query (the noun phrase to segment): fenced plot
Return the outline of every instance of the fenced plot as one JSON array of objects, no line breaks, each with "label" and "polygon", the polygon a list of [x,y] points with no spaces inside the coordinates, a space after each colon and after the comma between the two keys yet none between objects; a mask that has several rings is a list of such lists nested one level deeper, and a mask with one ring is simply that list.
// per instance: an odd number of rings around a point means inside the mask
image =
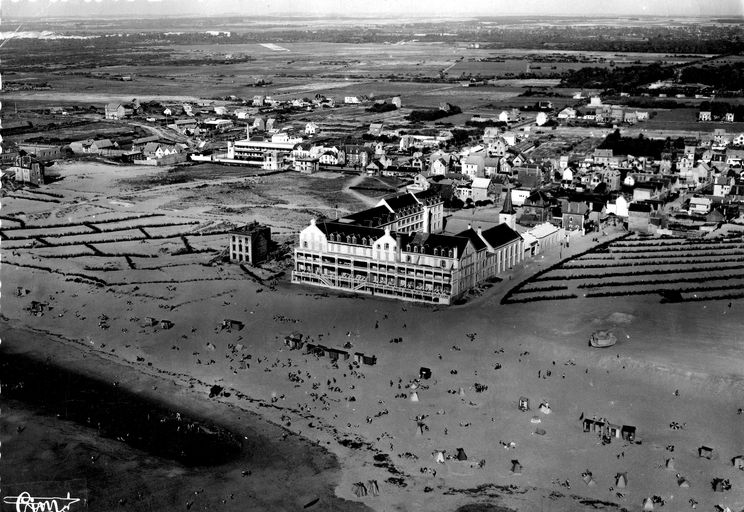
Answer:
[{"label": "fenced plot", "polygon": [[629,237],[600,245],[591,250],[564,261],[529,278],[508,292],[502,300],[503,304],[525,302],[639,295],[659,295],[663,303],[700,300],[734,299],[744,297],[744,236],[739,236],[689,240],[680,238],[651,238]]}]

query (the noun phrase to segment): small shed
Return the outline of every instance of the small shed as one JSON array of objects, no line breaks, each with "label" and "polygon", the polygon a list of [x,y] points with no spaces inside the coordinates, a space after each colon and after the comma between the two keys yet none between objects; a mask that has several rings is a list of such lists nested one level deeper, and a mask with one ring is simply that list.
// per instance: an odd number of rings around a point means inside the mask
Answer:
[{"label": "small shed", "polygon": [[698,455],[700,458],[713,459],[715,453],[713,448],[703,445],[698,448]]},{"label": "small shed", "polygon": [[166,319],[164,319],[160,321],[160,327],[164,329],[169,329],[173,327],[174,325],[175,324],[171,321]]},{"label": "small shed", "polygon": [[372,355],[362,355],[362,360],[363,364],[372,366],[376,364],[377,360],[376,356]]},{"label": "small shed", "polygon": [[529,400],[527,397],[521,396],[519,399],[518,406],[519,410],[524,412],[525,411],[529,411],[530,409],[529,404]]}]

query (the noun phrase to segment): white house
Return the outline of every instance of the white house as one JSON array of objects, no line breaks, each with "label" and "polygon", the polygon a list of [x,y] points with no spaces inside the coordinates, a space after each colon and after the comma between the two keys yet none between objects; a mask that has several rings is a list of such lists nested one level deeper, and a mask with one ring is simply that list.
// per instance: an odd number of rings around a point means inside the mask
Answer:
[{"label": "white house", "polygon": [[360,103],[360,99],[358,97],[354,96],[348,96],[344,98],[344,103],[347,104],[358,104]]},{"label": "white house", "polygon": [[548,120],[548,115],[544,112],[539,112],[536,116],[535,122],[537,126],[543,126]]},{"label": "white house", "polygon": [[557,115],[558,119],[575,119],[577,115],[576,110],[570,107],[567,107],[562,110]]},{"label": "white house", "polygon": [[712,203],[712,199],[708,197],[693,196],[690,200],[689,210],[691,214],[706,215],[710,212]]},{"label": "white house", "polygon": [[318,130],[318,126],[316,123],[312,122],[308,122],[305,126],[305,134],[308,135],[312,135],[316,134]]}]

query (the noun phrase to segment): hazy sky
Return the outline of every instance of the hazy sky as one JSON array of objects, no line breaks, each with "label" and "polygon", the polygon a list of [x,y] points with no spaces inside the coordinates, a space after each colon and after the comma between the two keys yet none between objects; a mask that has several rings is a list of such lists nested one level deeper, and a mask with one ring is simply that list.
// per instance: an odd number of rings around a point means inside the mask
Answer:
[{"label": "hazy sky", "polygon": [[247,15],[307,14],[351,16],[355,15],[420,14],[426,17],[434,15],[448,16],[469,15],[513,15],[517,14],[546,15],[644,15],[693,16],[744,15],[744,0],[2,0],[3,17],[27,16],[46,17],[100,15],[184,15],[188,14],[217,15],[224,13],[234,13]]}]

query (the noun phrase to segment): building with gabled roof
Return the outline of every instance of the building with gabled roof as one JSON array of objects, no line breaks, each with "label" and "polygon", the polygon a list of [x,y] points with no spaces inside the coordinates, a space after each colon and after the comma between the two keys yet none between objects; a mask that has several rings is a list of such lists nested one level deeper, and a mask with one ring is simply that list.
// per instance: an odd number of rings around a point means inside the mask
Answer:
[{"label": "building with gabled roof", "polygon": [[446,235],[433,232],[432,227],[441,226],[441,220],[434,220],[433,213],[442,208],[442,201],[438,194],[428,191],[416,193],[408,193],[381,200],[377,206],[345,217],[336,221],[312,219],[310,225],[300,232],[299,246],[295,249],[295,266],[292,276],[292,282],[413,301],[448,304],[481,282],[510,268],[522,259],[522,238],[505,224],[483,231],[470,229],[456,235]]}]

